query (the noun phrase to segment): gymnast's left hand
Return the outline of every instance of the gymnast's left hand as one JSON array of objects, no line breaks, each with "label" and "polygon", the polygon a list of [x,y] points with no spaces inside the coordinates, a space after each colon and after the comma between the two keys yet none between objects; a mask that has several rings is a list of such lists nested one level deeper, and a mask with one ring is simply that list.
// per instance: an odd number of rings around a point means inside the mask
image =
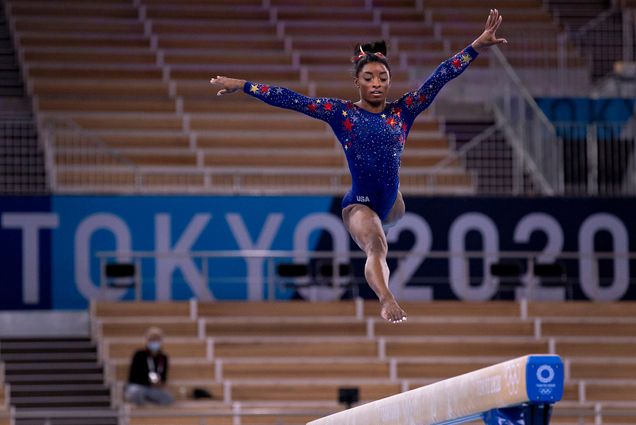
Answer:
[{"label": "gymnast's left hand", "polygon": [[210,81],[211,84],[220,86],[223,88],[217,92],[217,96],[234,93],[242,89],[246,81],[244,80],[230,78],[222,76],[217,76],[216,78],[212,78]]},{"label": "gymnast's left hand", "polygon": [[497,9],[491,9],[485,25],[484,31],[472,44],[473,48],[478,51],[481,49],[495,45],[508,43],[505,38],[496,38],[496,32],[502,22],[502,17]]}]

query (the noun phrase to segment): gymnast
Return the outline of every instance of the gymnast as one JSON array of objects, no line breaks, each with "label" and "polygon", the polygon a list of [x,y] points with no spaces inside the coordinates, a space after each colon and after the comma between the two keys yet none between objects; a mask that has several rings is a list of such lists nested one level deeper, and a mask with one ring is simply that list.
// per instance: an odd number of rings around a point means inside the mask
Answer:
[{"label": "gymnast", "polygon": [[331,98],[309,98],[285,88],[220,76],[210,79],[211,83],[221,87],[217,95],[231,94],[240,90],[271,105],[300,112],[329,124],[343,148],[352,178],[352,188],[342,199],[342,220],[352,238],[366,255],[365,278],[379,299],[381,308],[381,317],[392,323],[406,321],[407,315],[397,302],[389,287],[389,270],[386,259],[388,246],[385,232],[405,215],[405,205],[399,189],[400,158],[410,129],[416,117],[429,106],[437,94],[445,84],[462,73],[483,48],[508,42],[495,36],[502,19],[497,9],[491,9],[482,34],[463,50],[441,63],[430,77],[416,90],[405,94],[396,101],[387,101],[391,80],[391,70],[388,61],[385,41],[356,46],[352,60],[354,67],[354,85],[359,90],[360,100],[354,102]]}]

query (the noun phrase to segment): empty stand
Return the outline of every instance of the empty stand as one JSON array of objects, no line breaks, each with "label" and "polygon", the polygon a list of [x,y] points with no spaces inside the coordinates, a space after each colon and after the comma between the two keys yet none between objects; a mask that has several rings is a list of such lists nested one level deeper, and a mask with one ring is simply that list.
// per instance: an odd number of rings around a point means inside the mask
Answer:
[{"label": "empty stand", "polygon": [[[55,118],[75,123],[81,137],[59,130],[55,132],[57,174],[51,180],[56,187],[72,189],[80,183],[108,190],[174,189],[232,191],[242,188],[252,191],[298,191],[299,182],[309,192],[341,193],[349,183],[343,154],[324,123],[270,109],[257,101],[240,96],[217,99],[207,81],[213,75],[224,74],[282,85],[310,95],[355,98],[346,66],[353,40],[385,37],[391,41],[396,96],[418,85],[410,69],[415,66],[431,69],[458,48],[445,37],[447,12],[433,2],[421,11],[414,2],[375,2],[371,8],[364,1],[330,2],[319,8],[303,2],[273,1],[265,8],[261,2],[211,2],[142,1],[137,4],[100,0],[88,4],[67,0],[57,8],[42,5],[38,0],[9,1],[9,9],[30,91],[34,96],[39,119]],[[403,191],[415,193],[444,192],[471,193],[473,181],[460,162],[446,159],[452,149],[438,118],[427,112],[413,128],[403,162]],[[545,22],[540,8],[525,3],[511,11],[510,16],[538,16],[531,21]],[[483,26],[484,12],[467,2],[458,13],[469,23],[473,20]],[[475,68],[487,65],[487,60],[475,62]],[[93,155],[96,146],[108,154]],[[464,32],[462,46],[471,40]]]},{"label": "empty stand", "polygon": [[[159,325],[166,331],[165,346],[171,357],[169,388],[178,400],[163,424],[186,423],[194,417],[220,424],[232,419],[232,409],[266,408],[272,410],[272,416],[242,416],[245,423],[275,423],[277,412],[316,411],[314,418],[341,409],[336,402],[338,387],[359,386],[361,400],[370,401],[529,353],[557,353],[564,359],[567,380],[563,402],[557,405],[553,422],[557,424],[590,423],[619,423],[611,418],[629,418],[629,408],[635,407],[633,391],[636,380],[634,357],[633,324],[636,314],[632,303],[532,302],[527,303],[499,302],[460,303],[456,302],[405,303],[409,321],[399,326],[387,324],[379,319],[377,301],[315,303],[294,302],[278,303],[97,303],[92,306],[94,328],[100,339],[101,353],[119,387],[126,380],[129,359],[135,349],[142,344],[142,333],[149,324]],[[131,409],[130,423],[156,423],[141,409]],[[205,388],[212,396],[211,400],[191,401],[193,388]]]}]

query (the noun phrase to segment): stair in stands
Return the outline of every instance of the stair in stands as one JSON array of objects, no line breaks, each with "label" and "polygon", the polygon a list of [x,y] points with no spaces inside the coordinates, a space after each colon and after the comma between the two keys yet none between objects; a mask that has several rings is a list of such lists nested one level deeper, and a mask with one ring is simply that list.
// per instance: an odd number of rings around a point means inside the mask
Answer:
[{"label": "stair in stands", "polygon": [[5,14],[5,0],[0,0],[0,194],[42,194],[47,192],[45,164],[43,151],[39,145],[37,131],[32,111],[30,99],[26,92],[19,63],[8,23]]},{"label": "stair in stands", "polygon": [[37,130],[33,116],[25,113],[22,117],[0,117],[0,194],[43,194],[47,192],[47,188],[44,153],[39,143]]},{"label": "stair in stands", "polygon": [[16,425],[41,425],[46,418],[50,418],[50,425],[74,425],[84,423],[99,425],[117,425],[117,413],[111,409],[111,390],[105,383],[103,367],[98,358],[96,346],[89,338],[37,338],[3,339],[0,343],[0,360],[4,361],[5,373],[5,381],[10,384],[11,394],[11,403],[16,409]]},{"label": "stair in stands", "polygon": [[575,31],[611,7],[612,0],[548,0],[548,7],[551,12],[566,29],[570,31]]},{"label": "stair in stands", "polygon": [[5,13],[4,0],[0,1],[0,97],[21,97],[25,95],[24,85],[17,60],[9,28],[8,27]]},{"label": "stair in stands", "polygon": [[[514,160],[515,156],[510,144],[506,140],[501,130],[496,130],[491,136],[481,142],[472,149],[468,150],[462,158],[465,166],[475,176],[476,192],[486,194],[511,193],[514,188],[509,185],[513,184],[512,172],[518,169]],[[475,114],[473,118],[461,117],[447,118],[445,127],[446,131],[455,141],[455,151],[460,152],[472,140],[494,125],[494,120],[487,115]],[[528,174],[524,173],[522,183],[525,193],[532,193],[532,182]],[[510,170],[509,175],[501,175],[506,170]],[[498,164],[497,168],[490,167],[493,163]]]}]

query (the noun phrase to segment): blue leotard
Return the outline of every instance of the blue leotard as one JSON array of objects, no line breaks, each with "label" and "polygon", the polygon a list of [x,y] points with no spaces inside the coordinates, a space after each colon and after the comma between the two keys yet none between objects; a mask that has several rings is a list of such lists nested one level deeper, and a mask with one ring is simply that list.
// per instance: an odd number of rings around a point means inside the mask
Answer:
[{"label": "blue leotard", "polygon": [[343,197],[342,208],[355,203],[367,205],[384,221],[393,206],[398,193],[400,160],[407,136],[416,117],[429,106],[437,94],[445,84],[462,73],[471,62],[477,57],[478,53],[469,45],[463,50],[440,64],[434,72],[421,86],[418,90],[406,93],[398,100],[388,103],[381,113],[372,113],[355,105],[350,101],[331,98],[313,98],[304,96],[285,88],[250,82],[245,83],[244,92],[274,106],[294,110],[324,121],[330,125],[344,150],[352,178],[352,189]]}]

